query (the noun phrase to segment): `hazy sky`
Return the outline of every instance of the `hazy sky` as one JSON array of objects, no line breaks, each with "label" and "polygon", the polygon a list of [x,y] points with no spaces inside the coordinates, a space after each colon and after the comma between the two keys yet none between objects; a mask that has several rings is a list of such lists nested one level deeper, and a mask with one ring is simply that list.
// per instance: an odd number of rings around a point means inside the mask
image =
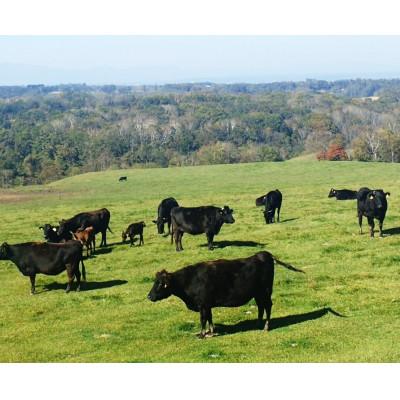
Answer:
[{"label": "hazy sky", "polygon": [[400,78],[400,36],[0,36],[0,85],[42,83],[47,84],[70,83],[106,84],[142,84],[203,81],[226,82],[268,82],[282,80],[299,80],[314,78],[331,80],[346,78]]}]

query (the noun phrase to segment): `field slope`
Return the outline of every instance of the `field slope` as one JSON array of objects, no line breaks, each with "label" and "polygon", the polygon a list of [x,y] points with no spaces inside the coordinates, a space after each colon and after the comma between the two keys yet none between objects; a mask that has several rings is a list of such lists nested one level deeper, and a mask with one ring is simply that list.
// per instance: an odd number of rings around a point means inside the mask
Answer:
[{"label": "field slope", "polygon": [[[45,223],[56,223],[81,211],[107,207],[111,212],[111,234],[107,235],[110,246],[86,261],[88,281],[80,293],[65,294],[66,273],[53,277],[41,275],[37,278],[37,295],[29,296],[29,278],[22,276],[11,262],[0,261],[0,308],[0,362],[340,362],[400,362],[398,335],[400,325],[400,164],[292,160],[288,162],[206,166],[162,169],[140,169],[86,174],[65,179],[45,186],[0,191],[2,222],[0,242],[15,243],[42,239],[38,225]],[[239,308],[218,308],[213,311],[218,336],[203,341],[196,338],[200,328],[198,314],[187,310],[180,300],[174,297],[154,304],[146,299],[155,273],[163,268],[172,271],[197,261],[248,256],[263,249],[270,251],[280,259],[305,270],[306,274],[297,274],[277,266],[273,298],[272,329],[269,333],[256,330],[257,309],[254,302]],[[210,204],[233,207],[236,223],[223,227],[216,240],[219,247],[210,253],[205,246],[205,236],[183,236],[183,253],[176,253],[169,240],[158,235],[152,223],[160,200],[173,195],[181,205],[193,206]],[[384,227],[387,235],[382,239],[357,234],[356,201],[337,201],[326,197],[331,187],[357,189],[363,185],[392,192]],[[260,209],[255,207],[255,197],[278,187],[284,195],[280,223],[266,226]],[[145,220],[144,246],[130,248],[128,244],[121,244],[121,232],[130,222]],[[119,175],[127,175],[127,182],[118,182]]]}]

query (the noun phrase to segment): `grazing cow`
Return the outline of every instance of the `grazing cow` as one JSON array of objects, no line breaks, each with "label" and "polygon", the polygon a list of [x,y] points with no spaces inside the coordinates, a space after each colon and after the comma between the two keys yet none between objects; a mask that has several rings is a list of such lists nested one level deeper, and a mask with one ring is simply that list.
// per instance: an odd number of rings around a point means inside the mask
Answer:
[{"label": "grazing cow", "polygon": [[170,228],[171,226],[171,212],[172,208],[176,207],[180,207],[179,206],[178,202],[173,198],[172,197],[162,200],[158,207],[158,216],[157,220],[153,220],[152,222],[157,225],[157,229],[159,234],[163,234],[164,232],[164,226],[166,222],[168,227],[168,232],[167,237],[171,232]]},{"label": "grazing cow", "polygon": [[277,210],[277,221],[279,222],[280,211],[282,202],[282,193],[277,189],[269,192],[267,194],[256,199],[256,206],[260,206],[265,205],[264,216],[266,224],[273,223],[275,219],[275,210]]},{"label": "grazing cow", "polygon": [[91,226],[86,228],[82,231],[78,231],[74,233],[72,231],[71,233],[74,238],[74,239],[79,241],[86,247],[87,251],[87,257],[89,257],[89,249],[91,256],[95,251],[95,237],[94,228]]},{"label": "grazing cow", "polygon": [[105,208],[99,210],[87,212],[82,212],[67,220],[60,220],[60,226],[58,232],[59,236],[64,238],[67,233],[81,231],[90,226],[93,226],[95,235],[101,231],[102,237],[100,247],[107,245],[106,240],[106,233],[107,229],[112,233],[111,229],[109,227],[110,216],[110,212]]},{"label": "grazing cow", "polygon": [[119,179],[120,183],[122,181],[127,181],[127,176],[121,176]]},{"label": "grazing cow", "polygon": [[350,190],[346,189],[336,190],[338,189],[331,188],[327,198],[336,197],[337,200],[352,200],[357,199],[357,191]]},{"label": "grazing cow", "polygon": [[[286,263],[280,261],[268,252],[262,251],[250,257],[230,260],[219,260],[202,262],[182,268],[175,272],[170,273],[165,270],[157,273],[154,284],[148,295],[148,299],[154,302],[174,295],[183,300],[189,310],[200,312],[201,332],[199,337],[203,338],[208,334],[213,335],[214,329],[212,318],[212,307],[237,307],[245,304],[254,298],[258,307],[258,321],[261,326],[265,309],[266,317],[265,330],[269,330],[272,305],[272,295],[274,275],[274,262],[296,272],[304,272]],[[205,332],[207,320],[209,324],[209,332]]]},{"label": "grazing cow", "polygon": [[128,235],[130,239],[130,246],[134,246],[134,236],[138,234],[140,238],[139,243],[139,247],[142,243],[144,246],[143,233],[143,228],[146,226],[143,220],[140,222],[130,224],[126,230],[122,232],[122,240],[123,244],[126,240]]},{"label": "grazing cow", "polygon": [[385,192],[380,189],[374,190],[364,187],[358,191],[357,196],[357,211],[359,223],[360,230],[359,231],[362,235],[362,217],[364,216],[367,218],[370,229],[370,238],[374,237],[374,218],[379,220],[379,236],[383,238],[383,223],[387,210],[388,205],[387,202],[387,197],[390,196],[390,192]]},{"label": "grazing cow", "polygon": [[180,251],[183,250],[182,243],[182,237],[185,232],[194,235],[205,233],[207,237],[208,245],[208,250],[213,250],[213,236],[218,234],[223,224],[226,223],[231,224],[235,222],[232,213],[234,211],[227,206],[220,208],[212,206],[202,206],[200,207],[176,207],[171,210],[171,222],[172,226],[171,239],[171,244],[173,243],[173,239],[175,239],[176,251]]},{"label": "grazing cow", "polygon": [[68,283],[66,290],[67,294],[71,289],[72,280],[76,277],[78,286],[76,290],[80,291],[80,282],[81,274],[79,270],[79,263],[82,262],[82,271],[83,279],[86,280],[85,268],[82,257],[82,244],[77,241],[70,241],[65,243],[30,242],[11,245],[3,243],[0,248],[0,260],[11,260],[18,268],[23,275],[30,277],[31,285],[31,294],[35,294],[35,282],[36,274],[40,273],[48,275],[57,275],[67,269]]}]

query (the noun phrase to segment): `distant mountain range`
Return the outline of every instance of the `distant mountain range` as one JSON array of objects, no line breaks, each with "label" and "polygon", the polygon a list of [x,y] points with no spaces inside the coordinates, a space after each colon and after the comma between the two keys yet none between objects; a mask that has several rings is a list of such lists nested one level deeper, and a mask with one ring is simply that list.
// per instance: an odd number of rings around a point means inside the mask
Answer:
[{"label": "distant mountain range", "polygon": [[205,70],[200,68],[194,71],[178,65],[174,66],[156,66],[120,68],[106,67],[87,68],[77,69],[50,67],[32,65],[0,63],[0,85],[22,85],[37,84],[52,85],[82,83],[90,85],[106,85],[110,84],[123,85],[159,85],[171,83],[200,82],[209,81],[222,84],[226,84],[238,82],[258,83],[265,82],[294,81],[302,81],[308,78],[333,80],[354,79],[360,78],[365,79],[391,79],[400,77],[400,72],[379,72],[372,74],[337,73],[323,74],[311,71],[307,73],[289,74],[285,73],[279,74],[272,74],[264,69],[253,69],[251,73],[244,73],[239,70],[232,69],[228,72],[224,69]]}]

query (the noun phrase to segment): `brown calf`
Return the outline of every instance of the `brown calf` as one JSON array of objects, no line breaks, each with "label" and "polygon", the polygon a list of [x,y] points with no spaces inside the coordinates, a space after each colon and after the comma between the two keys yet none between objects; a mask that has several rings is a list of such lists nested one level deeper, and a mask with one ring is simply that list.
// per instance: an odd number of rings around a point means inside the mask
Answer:
[{"label": "brown calf", "polygon": [[89,249],[92,255],[95,251],[95,234],[93,226],[91,226],[84,229],[85,230],[75,232],[75,233],[71,232],[71,235],[72,233],[74,239],[80,241],[85,247],[86,245],[87,253],[87,258],[89,255]]}]

